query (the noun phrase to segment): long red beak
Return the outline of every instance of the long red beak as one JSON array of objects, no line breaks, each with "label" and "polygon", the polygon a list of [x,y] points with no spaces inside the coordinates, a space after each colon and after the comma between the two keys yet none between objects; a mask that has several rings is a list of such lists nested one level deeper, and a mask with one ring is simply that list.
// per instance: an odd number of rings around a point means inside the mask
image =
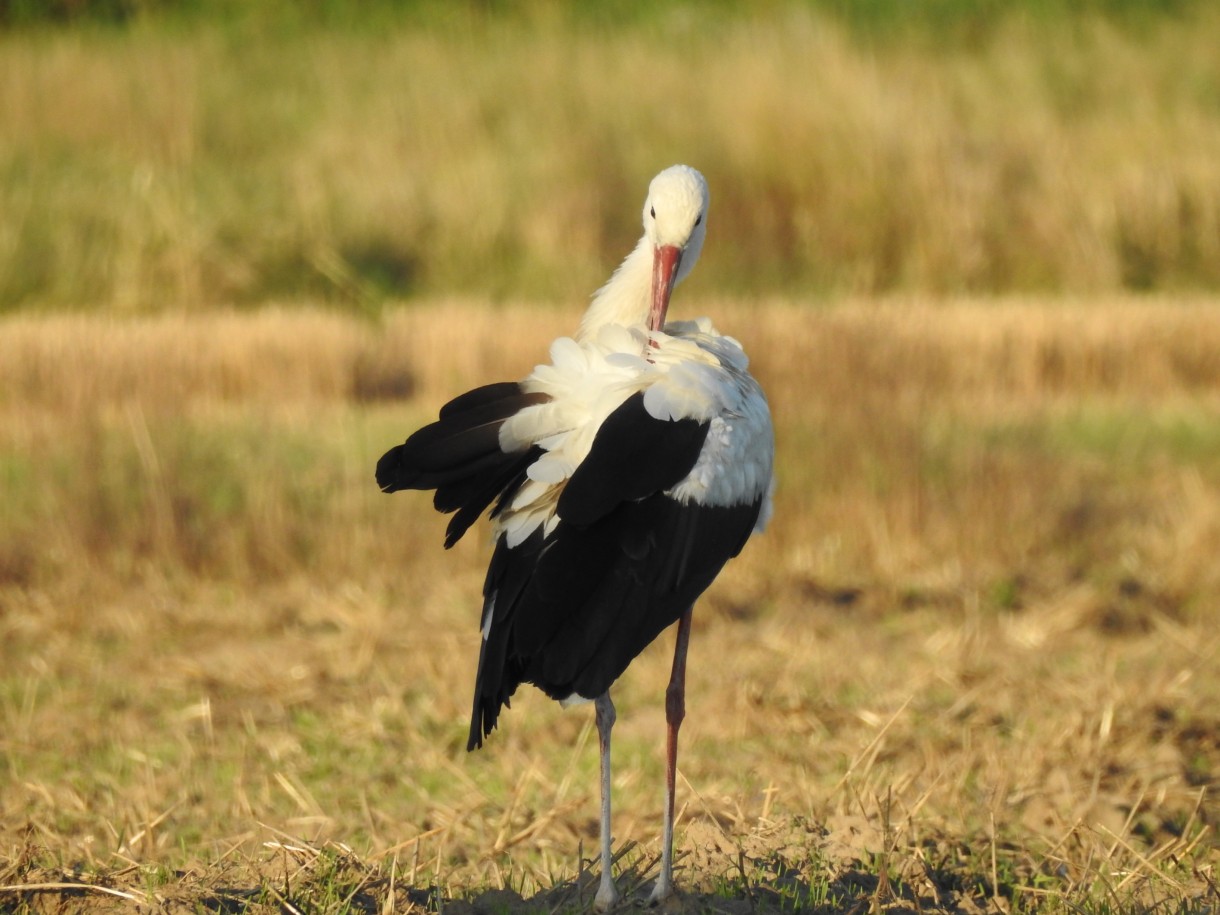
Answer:
[{"label": "long red beak", "polygon": [[652,295],[648,319],[648,326],[651,331],[659,331],[663,328],[675,278],[679,268],[682,256],[682,250],[675,246],[659,246],[654,249],[654,257],[652,281]]}]

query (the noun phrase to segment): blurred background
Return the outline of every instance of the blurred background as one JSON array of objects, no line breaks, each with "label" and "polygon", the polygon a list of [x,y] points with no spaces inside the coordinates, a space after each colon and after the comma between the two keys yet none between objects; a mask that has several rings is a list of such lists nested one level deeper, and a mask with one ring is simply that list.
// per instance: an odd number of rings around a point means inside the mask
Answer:
[{"label": "blurred background", "polygon": [[602,281],[636,232],[642,183],[667,163],[689,161],[709,176],[715,205],[714,249],[694,280],[700,291],[821,300],[843,294],[1210,291],[1220,285],[1220,13],[1212,2],[1135,0],[971,2],[965,0],[660,4],[621,0],[600,4],[182,0],[4,0],[0,7],[0,311],[67,308],[129,312],[176,311],[308,299],[356,309],[436,293],[578,301]]},{"label": "blurred background", "polygon": [[[320,901],[432,881],[452,896],[482,887],[545,888],[571,876],[597,831],[590,721],[525,689],[483,753],[463,753],[486,544],[474,535],[447,554],[428,499],[381,495],[372,481],[375,459],[463,389],[528,373],[636,241],[647,181],[674,161],[699,167],[712,187],[708,243],[672,314],[707,315],[745,344],[777,418],[776,520],[724,573],[696,611],[679,793],[682,836],[706,828],[680,883],[715,875],[731,890],[788,874],[850,908],[886,873],[919,911],[1207,911],[1216,899],[1220,711],[1220,6],[1210,0],[935,0],[539,3],[300,0],[0,0],[0,773],[0,884],[58,881],[84,868],[129,891],[199,902],[218,885],[285,886],[271,834],[307,856],[340,841],[351,885],[318,884],[302,910],[348,911]],[[669,642],[664,636],[616,687],[616,843],[656,843]]]}]

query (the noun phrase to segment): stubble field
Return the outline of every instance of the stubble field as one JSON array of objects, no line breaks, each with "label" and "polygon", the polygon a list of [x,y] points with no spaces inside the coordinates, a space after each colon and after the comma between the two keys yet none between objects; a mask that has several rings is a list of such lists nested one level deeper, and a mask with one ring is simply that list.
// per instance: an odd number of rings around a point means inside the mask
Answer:
[{"label": "stubble field", "polygon": [[[696,610],[678,792],[681,906],[690,911],[1206,912],[1216,907],[1220,668],[1215,620],[1220,590],[1220,313],[1210,301],[854,301],[815,310],[789,302],[686,301],[676,314],[708,313],[745,343],[777,417],[779,489],[774,523],[725,573]],[[7,911],[506,911],[579,907],[596,838],[596,744],[588,708],[562,711],[534,691],[522,692],[483,752],[464,753],[485,543],[472,537],[447,554],[427,498],[380,495],[371,479],[374,459],[464,386],[525,374],[576,315],[537,306],[434,301],[369,322],[317,310],[138,318],[10,317],[0,326],[0,578],[0,909]],[[672,642],[663,636],[616,687],[615,838],[626,887],[654,874],[663,778],[663,693]]]},{"label": "stubble field", "polygon": [[[680,762],[678,910],[696,912],[1206,913],[1219,909],[1220,594],[1220,16],[1211,2],[786,1],[762,4],[321,2],[0,1],[0,912],[567,912],[588,905],[597,827],[596,744],[589,708],[565,711],[526,689],[481,753],[464,753],[486,542],[471,536],[447,554],[427,497],[378,493],[375,459],[467,386],[525,375],[634,240],[646,178],[676,160],[700,167],[712,186],[708,249],[673,304],[676,318],[705,314],[744,342],[776,415],[779,485],[774,519],[696,608]],[[655,873],[663,778],[663,700],[672,644],[664,635],[616,687],[614,838],[622,887],[646,886]]]}]

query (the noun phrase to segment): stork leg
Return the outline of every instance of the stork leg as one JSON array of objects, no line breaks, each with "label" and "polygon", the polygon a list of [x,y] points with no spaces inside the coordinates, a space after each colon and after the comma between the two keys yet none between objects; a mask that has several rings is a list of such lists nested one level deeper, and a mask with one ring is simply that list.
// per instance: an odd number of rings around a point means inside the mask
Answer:
[{"label": "stork leg", "polygon": [[611,799],[610,736],[616,718],[615,709],[608,691],[595,700],[595,714],[599,738],[601,807],[600,840],[601,873],[599,888],[594,899],[595,911],[605,911],[619,901],[619,894],[612,879],[611,866],[611,829],[610,825]]},{"label": "stork leg", "polygon": [[686,658],[690,632],[692,608],[688,608],[679,620],[674,660],[670,681],[666,693],[666,716],[667,724],[666,801],[662,845],[662,858],[660,874],[649,899],[649,904],[656,904],[668,898],[673,892],[672,870],[673,862],[673,837],[678,731],[685,715],[685,686]]}]

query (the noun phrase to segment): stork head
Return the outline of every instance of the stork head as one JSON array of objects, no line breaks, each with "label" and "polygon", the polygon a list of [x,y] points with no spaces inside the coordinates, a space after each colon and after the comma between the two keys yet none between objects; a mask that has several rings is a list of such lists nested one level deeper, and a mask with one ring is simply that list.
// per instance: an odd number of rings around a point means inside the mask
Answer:
[{"label": "stork head", "polygon": [[663,327],[673,287],[690,272],[699,256],[705,236],[709,195],[706,181],[698,171],[685,165],[674,165],[661,172],[652,180],[643,209],[644,234],[653,247],[652,288],[648,324],[650,330],[659,330]]}]

